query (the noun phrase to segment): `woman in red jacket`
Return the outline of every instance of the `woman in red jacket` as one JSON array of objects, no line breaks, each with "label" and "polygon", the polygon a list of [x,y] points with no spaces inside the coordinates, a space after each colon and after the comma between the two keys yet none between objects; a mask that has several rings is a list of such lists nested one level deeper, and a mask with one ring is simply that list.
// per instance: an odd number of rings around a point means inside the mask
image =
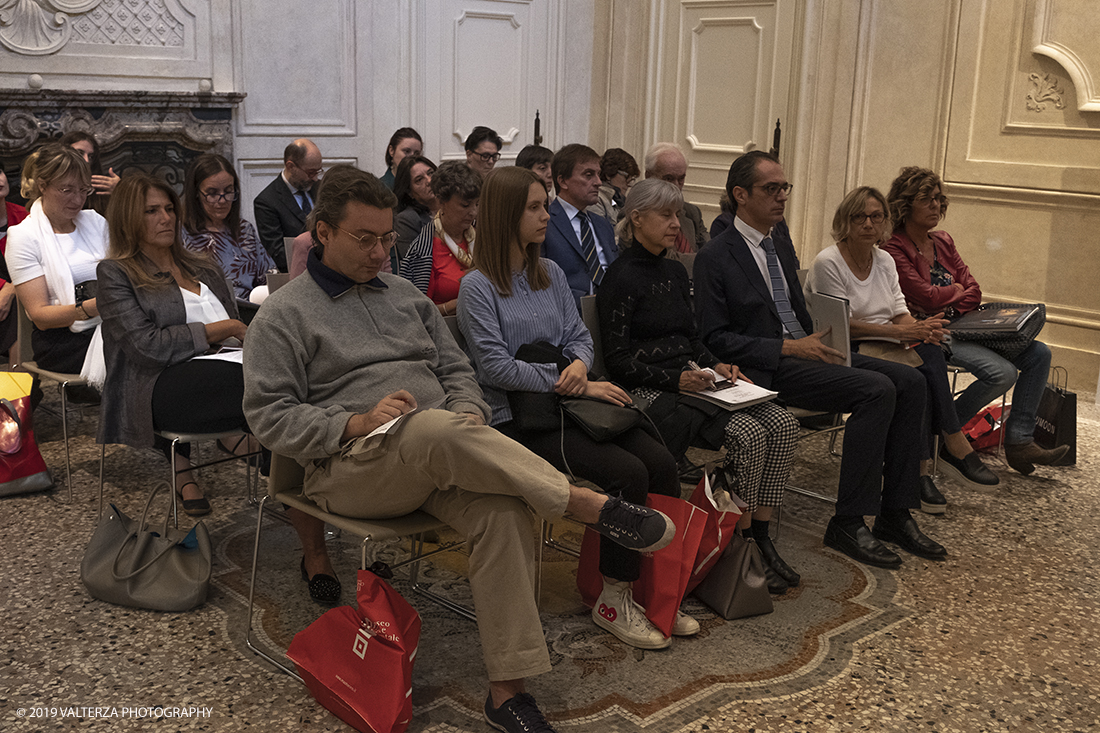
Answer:
[{"label": "woman in red jacket", "polygon": [[[932,170],[907,166],[894,181],[887,197],[895,227],[893,236],[883,248],[894,257],[901,287],[909,308],[918,318],[942,312],[950,319],[974,310],[981,302],[981,289],[959,254],[951,237],[945,231],[934,231],[945,214],[948,204],[940,177]],[[1035,464],[1051,465],[1069,450],[1064,446],[1054,450],[1043,450],[1033,440],[1037,410],[1050,367],[1051,353],[1045,344],[1036,340],[1017,358],[1010,361],[978,343],[955,339],[951,342],[952,355],[948,363],[964,368],[977,378],[954,402],[960,423],[965,424],[984,406],[999,397],[1015,384],[1013,407],[1005,427],[1005,448],[1007,461],[1012,468],[1025,475],[1032,473]]]}]

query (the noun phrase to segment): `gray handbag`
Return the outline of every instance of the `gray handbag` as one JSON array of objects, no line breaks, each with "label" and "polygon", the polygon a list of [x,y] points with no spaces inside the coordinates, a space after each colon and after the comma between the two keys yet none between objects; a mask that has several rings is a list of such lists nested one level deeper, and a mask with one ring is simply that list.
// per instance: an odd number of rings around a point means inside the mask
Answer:
[{"label": "gray handbag", "polygon": [[765,577],[764,561],[755,542],[745,538],[738,532],[734,532],[730,541],[719,560],[694,590],[694,595],[722,617],[728,620],[769,613],[773,611],[773,605]]},{"label": "gray handbag", "polygon": [[167,516],[159,532],[148,529],[147,520],[154,497],[162,487],[168,487],[168,482],[160,482],[150,493],[140,522],[130,519],[112,504],[105,513],[89,542],[81,564],[81,578],[92,597],[118,605],[164,611],[185,611],[205,603],[209,589],[212,564],[212,553],[208,530],[201,520],[186,534],[176,529],[169,529]]}]

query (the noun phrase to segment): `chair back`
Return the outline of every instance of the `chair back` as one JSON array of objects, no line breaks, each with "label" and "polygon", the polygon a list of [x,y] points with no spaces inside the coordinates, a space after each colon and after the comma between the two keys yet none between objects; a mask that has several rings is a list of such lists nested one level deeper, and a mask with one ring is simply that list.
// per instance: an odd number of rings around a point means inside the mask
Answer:
[{"label": "chair back", "polygon": [[266,278],[269,290],[269,294],[274,292],[289,282],[290,278],[289,273],[269,273]]},{"label": "chair back", "polygon": [[696,253],[681,253],[678,260],[685,268],[688,275],[689,281],[693,281],[693,275],[694,265],[697,255]]},{"label": "chair back", "polygon": [[284,249],[288,272],[292,264],[296,237],[284,237]]},{"label": "chair back", "polygon": [[591,372],[598,378],[606,377],[602,348],[602,343],[596,299],[596,295],[588,295],[580,298],[582,320],[589,331],[593,340],[594,354]]},{"label": "chair back", "polygon": [[458,326],[458,320],[456,315],[451,315],[447,316],[444,316],[444,320],[457,344],[463,351],[466,351],[466,341]]},{"label": "chair back", "polygon": [[[30,318],[21,302],[16,297],[17,319],[17,343],[20,363],[25,362],[33,362],[34,358],[31,335],[33,328]],[[21,364],[12,364],[13,368],[17,368]]]},{"label": "chair back", "polygon": [[273,452],[272,456],[268,487],[269,496],[274,497],[279,493],[294,492],[304,483],[304,468],[290,457]]}]

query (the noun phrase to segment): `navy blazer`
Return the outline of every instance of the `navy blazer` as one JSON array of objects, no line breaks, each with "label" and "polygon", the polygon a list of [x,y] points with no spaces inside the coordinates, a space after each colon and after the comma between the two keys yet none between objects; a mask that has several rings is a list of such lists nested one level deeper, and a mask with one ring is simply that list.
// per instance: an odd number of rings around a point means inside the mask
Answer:
[{"label": "navy blazer", "polygon": [[[287,272],[288,268],[283,237],[295,237],[304,232],[306,227],[306,215],[280,174],[254,199],[254,214],[257,231],[261,243],[271,256],[281,272]],[[311,200],[316,204],[319,183],[315,183],[309,192]]]},{"label": "navy blazer", "polygon": [[[589,294],[592,283],[586,265],[581,243],[573,228],[566,212],[559,200],[555,199],[549,206],[550,218],[542,251],[544,256],[554,261],[564,271],[570,288],[578,305],[581,297]],[[590,216],[589,219],[598,247],[604,252],[608,266],[618,257],[618,249],[615,239],[614,230],[609,222],[601,216]]]},{"label": "navy blazer", "polygon": [[[758,384],[769,388],[773,371],[777,370],[783,342],[783,327],[772,296],[770,284],[764,279],[747,243],[734,226],[730,226],[706,245],[697,257],[694,269],[694,300],[700,335],[708,349],[722,361],[736,365]],[[785,221],[773,227],[772,237],[788,288],[792,307],[806,334],[812,333],[812,322],[797,275],[799,264]]]}]

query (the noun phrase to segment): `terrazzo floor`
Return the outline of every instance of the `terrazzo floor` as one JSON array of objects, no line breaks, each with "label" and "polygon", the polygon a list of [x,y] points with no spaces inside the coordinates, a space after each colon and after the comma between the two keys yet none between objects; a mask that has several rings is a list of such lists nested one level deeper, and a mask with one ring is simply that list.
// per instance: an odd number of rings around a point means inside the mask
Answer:
[{"label": "terrazzo floor", "polygon": [[[654,654],[631,651],[590,624],[574,593],[571,559],[553,552],[546,560],[543,618],[556,669],[529,685],[560,731],[808,731],[1062,732],[1100,730],[1100,672],[1097,659],[1100,485],[1094,457],[1100,444],[1100,411],[1085,394],[1080,395],[1078,464],[1022,477],[992,457],[1003,484],[996,493],[978,493],[940,481],[951,505],[945,516],[917,516],[922,528],[949,548],[950,558],[938,564],[908,556],[897,572],[866,568],[820,546],[830,507],[814,499],[788,494],[777,546],[805,575],[802,587],[777,600],[774,614],[726,623],[695,601],[687,609],[703,624],[703,635]],[[0,568],[0,642],[8,651],[0,661],[0,730],[271,731],[350,731],[314,701],[302,686],[250,653],[243,644],[247,586],[256,511],[246,502],[241,468],[223,465],[203,475],[216,511],[206,520],[215,543],[214,580],[208,604],[185,614],[165,614],[112,606],[89,597],[79,580],[80,557],[96,522],[99,449],[94,444],[94,407],[72,424],[75,503],[64,506],[65,491],[0,499],[0,545],[9,559]],[[485,688],[474,625],[408,594],[425,621],[414,681],[414,731],[489,731],[476,715]],[[283,644],[322,611],[308,601],[297,573],[298,547],[286,525],[271,520],[265,533],[264,557],[270,557],[259,589],[264,637]],[[148,489],[167,468],[157,453],[112,447],[107,456],[107,497],[126,512],[139,515]],[[824,439],[812,438],[800,446],[793,483],[832,492],[838,463],[826,453]],[[59,419],[41,412],[36,423],[44,455],[63,483],[64,457]],[[432,578],[461,595],[461,557],[442,556]],[[332,544],[346,589],[359,559],[356,543],[340,539]],[[155,715],[157,707],[179,716]]]}]

